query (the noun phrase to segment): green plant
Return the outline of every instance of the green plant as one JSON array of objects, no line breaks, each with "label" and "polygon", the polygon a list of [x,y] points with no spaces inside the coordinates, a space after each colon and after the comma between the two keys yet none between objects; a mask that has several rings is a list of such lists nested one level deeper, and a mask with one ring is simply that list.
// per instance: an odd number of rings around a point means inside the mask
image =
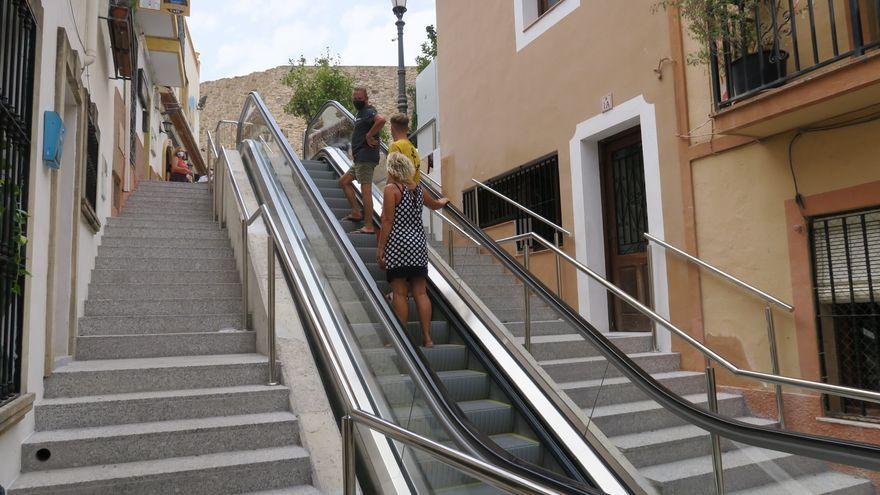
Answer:
[{"label": "green plant", "polygon": [[714,54],[736,58],[760,51],[773,48],[790,34],[792,18],[804,7],[799,7],[800,0],[792,2],[794,8],[790,8],[789,2],[780,0],[660,0],[654,6],[654,10],[674,8],[678,10],[680,16],[687,21],[689,34],[699,43],[700,49],[689,54],[687,62],[692,65],[708,64]]},{"label": "green plant", "polygon": [[416,57],[416,62],[417,72],[420,73],[437,57],[437,35],[436,30],[433,25],[429,25],[425,28],[427,35],[427,40],[421,44],[421,48],[422,54]]},{"label": "green plant", "polygon": [[[17,273],[11,289],[14,294],[20,295],[22,290],[21,282],[24,277],[32,275],[26,270],[26,254],[25,249],[28,239],[25,235],[28,217],[27,211],[20,207],[22,191],[21,186],[9,182],[4,178],[0,178],[0,197],[9,197],[9,204],[13,208],[12,217],[12,233],[11,240],[14,245],[11,261],[16,267]],[[12,175],[7,169],[9,164],[3,158],[0,162],[0,170],[4,177]],[[7,213],[6,204],[0,204],[0,217],[4,217]],[[11,188],[11,194],[7,194],[7,188]],[[0,152],[0,156],[5,155]]]},{"label": "green plant", "polygon": [[406,91],[408,97],[411,102],[412,109],[409,127],[409,134],[411,135],[411,139],[414,145],[417,146],[417,137],[414,132],[418,129],[418,120],[416,87],[412,85],[408,85]]},{"label": "green plant", "polygon": [[306,60],[303,55],[297,61],[291,60],[291,68],[282,80],[283,84],[293,88],[293,95],[284,108],[285,112],[302,118],[308,122],[316,115],[321,106],[329,100],[339,101],[351,111],[350,99],[354,83],[354,78],[344,71],[340,64],[339,57],[330,56],[329,47],[326,52],[316,58],[313,66],[306,65]]}]

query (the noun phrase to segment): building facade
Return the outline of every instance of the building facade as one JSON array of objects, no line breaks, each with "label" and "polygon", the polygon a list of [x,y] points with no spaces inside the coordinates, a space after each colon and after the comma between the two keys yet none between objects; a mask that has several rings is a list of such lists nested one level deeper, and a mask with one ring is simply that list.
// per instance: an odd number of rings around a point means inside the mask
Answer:
[{"label": "building facade", "polygon": [[[0,361],[0,448],[5,460],[0,465],[0,486],[7,486],[19,473],[20,444],[34,429],[33,403],[42,397],[43,379],[74,354],[77,320],[82,314],[94,261],[108,217],[117,215],[139,180],[164,178],[165,156],[152,153],[152,148],[171,147],[180,135],[193,132],[178,125],[161,126],[171,112],[159,96],[164,93],[198,95],[198,62],[182,17],[123,2],[103,0],[44,1],[0,0],[3,30],[2,83],[3,122],[0,128],[2,167],[4,281],[0,290],[4,301]],[[167,39],[152,33],[154,21],[176,27]],[[180,121],[197,128],[198,112],[193,104]]]},{"label": "building facade", "polygon": [[[531,230],[552,241],[556,229],[523,216],[485,192],[475,193],[475,178],[568,230],[559,235],[563,250],[672,321],[744,370],[774,371],[768,332],[768,310],[774,324],[777,370],[785,375],[875,390],[880,389],[880,177],[877,110],[880,70],[877,47],[880,27],[875,2],[759,2],[758,14],[727,11],[708,19],[648,1],[514,0],[472,3],[464,10],[457,2],[438,2],[438,83],[443,129],[439,144],[444,191],[496,239]],[[804,391],[783,389],[787,427],[855,439],[877,439],[878,410],[868,403],[827,398]],[[650,322],[585,276],[562,264],[562,297],[601,331],[648,331]],[[773,295],[793,310],[771,304],[644,239],[647,232]],[[744,391],[754,412],[777,415],[773,389],[719,371],[720,384]],[[683,370],[701,371],[707,366],[703,355],[662,329],[657,332],[659,349],[680,352]],[[545,251],[532,254],[532,269],[553,289],[556,283],[554,257]],[[731,34],[747,32],[747,22],[757,26],[761,42],[739,54],[746,41]],[[690,26],[709,21],[717,27],[704,38]]]}]

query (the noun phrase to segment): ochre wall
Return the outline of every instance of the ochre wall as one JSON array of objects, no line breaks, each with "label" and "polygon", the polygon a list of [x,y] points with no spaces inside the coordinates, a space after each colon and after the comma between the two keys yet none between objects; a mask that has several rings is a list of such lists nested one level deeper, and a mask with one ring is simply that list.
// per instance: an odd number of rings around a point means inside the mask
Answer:
[{"label": "ochre wall", "polygon": [[[472,2],[449,0],[438,3],[440,119],[442,123],[441,146],[444,188],[456,204],[461,204],[461,192],[471,187],[471,178],[488,179],[552,152],[558,152],[563,226],[573,231],[584,227],[573,223],[569,143],[578,124],[601,113],[600,102],[602,96],[612,92],[616,105],[641,95],[656,108],[666,237],[677,244],[682,237],[679,166],[675,119],[674,81],[669,63],[663,66],[664,77],[660,80],[654,72],[663,58],[672,57],[666,13],[652,11],[653,1],[582,0],[579,7],[521,50],[516,51],[514,10],[512,1]],[[535,270],[551,288],[555,288],[555,264],[551,255],[538,253],[532,261]],[[564,268],[564,299],[577,307],[576,277],[572,268]],[[674,295],[682,292],[681,279],[670,277],[670,293],[673,316],[678,305]],[[574,256],[574,238],[565,241],[565,251]]]}]

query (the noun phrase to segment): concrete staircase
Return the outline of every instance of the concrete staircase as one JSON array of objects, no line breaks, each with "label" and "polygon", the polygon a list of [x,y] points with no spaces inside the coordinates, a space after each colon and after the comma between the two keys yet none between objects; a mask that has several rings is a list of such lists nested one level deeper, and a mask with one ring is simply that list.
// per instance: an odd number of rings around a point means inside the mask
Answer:
[{"label": "concrete staircase", "polygon": [[[629,461],[660,493],[677,495],[714,493],[710,440],[707,432],[689,424],[664,409],[629,382],[586,341],[555,314],[554,310],[542,301],[534,297],[530,302],[532,327],[532,355],[565,393],[581,408]],[[726,493],[759,494],[807,494],[864,495],[876,493],[871,480],[833,470],[826,463],[792,455],[722,441]],[[455,269],[475,292],[515,336],[520,338],[524,335],[522,285],[489,255],[479,253],[475,247],[457,247],[455,254]],[[652,351],[650,333],[609,333],[608,337],[665,387],[695,403],[706,408],[707,399],[704,373],[681,371],[679,354]],[[719,409],[723,415],[761,426],[774,426],[775,421],[751,415],[742,396],[729,393],[719,393]],[[445,247],[435,244],[436,252],[445,258],[449,256]]]},{"label": "concrete staircase", "polygon": [[110,219],[103,236],[76,341],[75,360],[56,369],[45,382],[45,398],[35,406],[36,432],[22,444],[22,473],[8,492],[12,494],[144,494],[175,493],[198,494],[243,493],[313,494],[309,453],[299,445],[299,421],[289,410],[288,387],[267,385],[268,359],[255,352],[255,333],[241,329],[241,287],[228,235],[211,222],[211,196],[205,184],[142,182],[118,218]]}]

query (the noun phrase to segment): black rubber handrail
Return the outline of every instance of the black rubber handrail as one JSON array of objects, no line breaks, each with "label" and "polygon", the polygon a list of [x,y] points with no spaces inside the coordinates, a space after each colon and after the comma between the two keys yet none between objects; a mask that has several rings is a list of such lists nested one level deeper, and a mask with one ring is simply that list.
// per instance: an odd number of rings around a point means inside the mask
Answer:
[{"label": "black rubber handrail", "polygon": [[[583,337],[597,347],[598,351],[617,366],[620,372],[653,400],[687,422],[727,439],[758,447],[872,470],[880,472],[880,446],[846,440],[841,440],[803,433],[776,430],[771,428],[751,425],[704,410],[671,391],[655,379],[618,348],[596,328],[528,271],[481,229],[476,227],[463,212],[450,203],[443,208],[459,225],[480,242],[482,247],[562,316]],[[353,119],[351,113],[337,102],[332,100],[325,103],[316,115],[331,106],[336,108]],[[439,197],[442,193],[424,182],[424,188]],[[304,152],[307,148],[308,133],[304,138]],[[382,143],[385,152],[388,148]]]}]

